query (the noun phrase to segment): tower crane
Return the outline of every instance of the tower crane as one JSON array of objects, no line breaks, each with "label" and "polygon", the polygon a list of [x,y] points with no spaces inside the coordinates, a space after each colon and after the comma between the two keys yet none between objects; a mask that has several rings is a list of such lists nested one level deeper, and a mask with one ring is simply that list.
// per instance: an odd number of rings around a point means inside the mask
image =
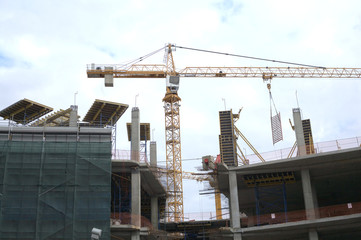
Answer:
[{"label": "tower crane", "polygon": [[[87,74],[88,78],[105,78],[105,86],[109,87],[113,87],[113,78],[166,78],[166,92],[163,99],[165,115],[166,165],[169,170],[167,174],[167,212],[169,213],[168,222],[177,222],[183,220],[183,197],[182,174],[181,151],[180,126],[180,113],[179,111],[181,98],[178,95],[179,81],[180,77],[202,77],[211,78],[215,77],[224,78],[261,78],[265,81],[270,81],[274,78],[361,78],[361,68],[331,68],[317,67],[299,64],[299,67],[189,67],[176,71],[172,51],[173,48],[185,48],[169,44],[167,46],[151,53],[128,64],[107,64],[103,65],[87,64]],[[143,59],[165,48],[165,64],[137,64]],[[225,54],[232,56],[238,56],[233,54]]]}]

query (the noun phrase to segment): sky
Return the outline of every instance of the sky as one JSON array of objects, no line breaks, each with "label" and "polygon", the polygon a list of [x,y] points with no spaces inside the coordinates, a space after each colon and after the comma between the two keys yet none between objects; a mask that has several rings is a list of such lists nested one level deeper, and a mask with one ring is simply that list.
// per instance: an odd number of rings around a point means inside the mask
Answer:
[{"label": "sky", "polygon": [[[157,141],[158,162],[165,166],[165,143],[163,99],[165,92],[165,79],[114,79],[114,88],[104,88],[104,79],[87,79],[86,64],[120,64],[141,57],[170,43],[181,46],[319,66],[361,68],[361,2],[356,0],[335,1],[331,0],[312,0],[299,1],[275,0],[271,1],[203,0],[196,1],[148,0],[106,0],[102,1],[86,0],[0,0],[0,110],[24,98],[47,105],[56,109],[66,109],[75,102],[79,107],[79,115],[83,118],[95,99],[111,101],[128,104],[129,108],[117,124],[117,149],[129,150],[130,144],[127,140],[126,125],[131,119],[131,107],[139,106],[141,122],[151,123],[152,140]],[[284,140],[273,146],[270,122],[270,100],[266,84],[260,79],[227,79],[187,78],[181,80],[178,94],[182,98],[180,114],[183,170],[192,172],[201,166],[200,158],[205,155],[216,156],[219,152],[218,138],[219,132],[218,112],[227,109],[236,112],[243,107],[237,126],[260,153],[291,147],[296,140],[288,119],[292,119],[292,108],[301,107],[303,119],[311,119],[314,143],[361,136],[361,79],[272,79],[272,95],[277,109],[281,114]],[[247,67],[288,66],[291,65],[204,53],[177,48],[173,53],[176,70],[191,66],[218,66],[222,67],[241,66]],[[204,188],[203,184],[184,179],[184,212],[214,211],[211,196],[199,195],[199,190]],[[153,56],[142,63],[162,64],[164,52]],[[247,155],[252,153],[244,143],[239,142]]]}]

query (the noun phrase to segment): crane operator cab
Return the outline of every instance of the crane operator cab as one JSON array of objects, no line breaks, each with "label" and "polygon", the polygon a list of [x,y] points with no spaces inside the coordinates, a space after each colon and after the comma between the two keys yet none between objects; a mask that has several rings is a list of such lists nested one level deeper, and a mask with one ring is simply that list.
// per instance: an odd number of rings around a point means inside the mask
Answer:
[{"label": "crane operator cab", "polygon": [[179,82],[180,78],[179,75],[175,76],[173,76],[167,75],[166,78],[166,85],[167,89],[169,89],[171,93],[177,93],[177,92],[179,88]]}]

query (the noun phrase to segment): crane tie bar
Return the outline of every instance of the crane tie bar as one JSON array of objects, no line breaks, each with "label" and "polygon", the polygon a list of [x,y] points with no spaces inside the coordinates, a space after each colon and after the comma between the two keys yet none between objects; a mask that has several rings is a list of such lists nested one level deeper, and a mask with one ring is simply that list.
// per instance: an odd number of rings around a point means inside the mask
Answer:
[{"label": "crane tie bar", "polygon": [[218,54],[229,56],[231,56],[245,58],[256,60],[266,61],[273,62],[281,63],[285,64],[302,66],[307,67],[320,68],[324,68],[326,67],[311,65],[303,64],[290,62],[284,61],[274,60],[263,58],[254,57],[242,55],[235,54],[229,53],[220,52],[207,50],[192,48],[185,47],[173,45],[173,47],[178,48],[203,52]]}]

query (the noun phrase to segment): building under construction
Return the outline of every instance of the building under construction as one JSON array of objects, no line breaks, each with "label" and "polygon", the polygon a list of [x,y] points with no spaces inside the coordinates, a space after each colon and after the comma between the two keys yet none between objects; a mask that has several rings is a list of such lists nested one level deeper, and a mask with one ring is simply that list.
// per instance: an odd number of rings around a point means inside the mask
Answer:
[{"label": "building under construction", "polygon": [[[140,235],[149,235],[149,231],[157,228],[159,216],[164,213],[165,191],[158,178],[142,156],[139,147],[141,135],[138,109],[133,109],[134,122],[131,126],[132,150],[126,152],[114,151],[113,145],[115,141],[115,124],[127,109],[129,105],[99,100],[95,100],[82,122],[78,121],[77,106],[51,113],[52,108],[27,99],[23,99],[0,111],[0,116],[8,121],[1,122],[0,133],[0,239],[90,239],[93,228],[101,230],[101,239],[117,238],[122,239],[139,238]],[[151,166],[156,158],[155,143],[151,143]]]},{"label": "building under construction", "polygon": [[[336,141],[329,145],[314,143],[310,119],[301,119],[300,108],[293,109],[293,128],[296,139],[295,145],[290,149],[272,154],[260,154],[236,126],[241,110],[235,115],[232,110],[220,112],[219,154],[215,156],[200,156],[206,174],[196,175],[182,171],[180,127],[180,97],[178,93],[180,77],[235,78],[262,78],[267,85],[272,103],[271,82],[272,78],[361,78],[361,68],[323,68],[315,66],[281,67],[192,67],[176,70],[172,53],[176,47],[199,51],[206,51],[169,45],[127,64],[87,65],[88,78],[104,78],[105,87],[113,87],[113,78],[166,78],[164,102],[165,123],[166,167],[158,167],[156,142],[150,140],[150,123],[141,123],[139,109],[135,106],[131,111],[131,122],[126,125],[131,150],[116,150],[116,124],[129,105],[96,99],[81,122],[75,106],[54,112],[52,108],[24,98],[0,111],[0,116],[4,120],[0,126],[0,239],[220,239],[308,239],[312,240],[361,239],[361,137]],[[216,217],[203,220],[185,221],[183,203],[183,186],[182,180],[186,178],[208,181],[211,191],[215,196]],[[271,114],[273,144],[283,139],[280,115],[274,105],[275,115]],[[165,49],[164,64],[137,64],[146,58]],[[241,138],[255,154],[246,156],[236,142]],[[221,194],[228,200],[228,207],[221,209]]]},{"label": "building under construction", "polygon": [[[128,138],[131,143],[131,151],[120,151],[114,149],[115,136],[114,131],[116,123],[127,109],[129,105],[99,100],[95,101],[81,122],[77,113],[77,105],[51,114],[52,108],[27,99],[23,99],[2,110],[0,115],[5,120],[0,128],[0,239],[98,239],[174,239],[265,239],[321,239],[357,239],[361,237],[361,138],[356,138],[347,144],[337,143],[337,148],[321,148],[313,143],[310,119],[302,120],[299,108],[293,110],[294,124],[297,146],[287,158],[257,163],[245,155],[247,161],[239,161],[236,144],[236,132],[233,122],[237,115],[229,111],[220,111],[220,154],[216,161],[209,156],[204,164],[208,169],[212,169],[211,186],[228,198],[229,214],[219,218],[200,221],[168,221],[166,206],[165,169],[157,167],[156,143],[150,141],[149,123],[140,123],[139,108],[133,108],[131,123],[127,124]],[[92,235],[92,229],[101,229],[101,236]]]}]

